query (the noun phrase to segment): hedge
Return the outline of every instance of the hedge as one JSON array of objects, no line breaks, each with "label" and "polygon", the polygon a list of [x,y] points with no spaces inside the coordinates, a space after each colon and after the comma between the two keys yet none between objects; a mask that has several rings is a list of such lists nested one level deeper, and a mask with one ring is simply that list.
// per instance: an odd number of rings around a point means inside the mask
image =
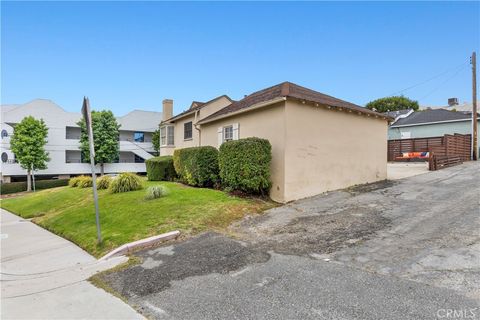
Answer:
[{"label": "hedge", "polygon": [[[35,183],[36,190],[48,189],[63,186],[67,186],[69,179],[56,179],[54,180],[37,180]],[[26,191],[27,189],[27,181],[23,182],[1,183],[1,194],[8,194]],[[32,191],[33,189],[33,182],[32,184]]]},{"label": "hedge", "polygon": [[173,157],[174,167],[177,174],[181,181],[192,186],[205,187],[209,187],[213,186],[218,182],[219,178],[218,174],[219,170],[218,165],[218,151],[216,148],[209,146],[203,146],[201,147],[194,147],[175,150]]},{"label": "hedge", "polygon": [[271,146],[269,140],[253,137],[226,142],[221,145],[219,152],[219,162],[220,176],[223,186],[228,189],[235,190],[239,190],[249,193],[262,194],[267,193],[271,186],[270,176]]},{"label": "hedge", "polygon": [[13,182],[11,183],[2,183],[1,186],[1,194],[8,194],[26,191],[27,189],[27,183],[25,182]]},{"label": "hedge", "polygon": [[176,178],[176,174],[173,162],[173,156],[159,156],[161,157],[156,157],[146,160],[146,164],[147,176],[148,180],[153,181],[171,181]]}]

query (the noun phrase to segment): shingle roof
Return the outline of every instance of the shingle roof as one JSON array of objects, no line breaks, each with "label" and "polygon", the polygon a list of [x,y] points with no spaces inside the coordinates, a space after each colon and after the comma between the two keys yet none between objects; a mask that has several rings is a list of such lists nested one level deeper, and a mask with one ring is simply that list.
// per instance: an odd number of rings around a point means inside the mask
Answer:
[{"label": "shingle roof", "polygon": [[405,125],[411,125],[428,123],[435,122],[445,121],[466,120],[471,119],[471,112],[453,111],[446,110],[442,109],[433,109],[429,110],[426,110],[414,112],[407,117],[397,120],[392,127],[400,126]]},{"label": "shingle roof", "polygon": [[234,101],[229,105],[213,114],[200,121],[201,123],[235,112],[248,108],[259,103],[269,101],[277,98],[286,97],[313,102],[328,106],[352,110],[363,113],[384,117],[389,117],[349,102],[335,98],[290,82],[284,82],[274,86],[255,92],[238,101]]},{"label": "shingle roof", "polygon": [[223,97],[227,98],[228,100],[233,101],[226,95],[222,95],[217,97],[216,97],[204,103],[196,101],[193,101],[190,107],[186,110],[166,120],[165,122],[175,121],[176,120],[192,113],[194,112],[192,111],[198,110],[202,108],[210,103],[215,101]]}]

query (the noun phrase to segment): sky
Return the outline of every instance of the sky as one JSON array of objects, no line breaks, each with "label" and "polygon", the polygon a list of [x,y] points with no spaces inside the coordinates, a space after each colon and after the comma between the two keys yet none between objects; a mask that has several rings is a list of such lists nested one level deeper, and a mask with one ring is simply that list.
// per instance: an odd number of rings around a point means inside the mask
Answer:
[{"label": "sky", "polygon": [[109,109],[120,116],[134,109],[161,111],[162,99],[173,98],[175,114],[184,110],[194,101],[207,101],[224,93],[234,99],[281,82],[288,81],[361,105],[374,99],[395,94],[403,94],[425,105],[445,105],[449,97],[458,97],[460,102],[472,100],[470,54],[480,48],[480,2],[137,2],[9,2],[1,1],[1,104],[22,104],[37,98],[50,99],[69,111],[80,111],[83,96],[88,96],[93,109]]}]

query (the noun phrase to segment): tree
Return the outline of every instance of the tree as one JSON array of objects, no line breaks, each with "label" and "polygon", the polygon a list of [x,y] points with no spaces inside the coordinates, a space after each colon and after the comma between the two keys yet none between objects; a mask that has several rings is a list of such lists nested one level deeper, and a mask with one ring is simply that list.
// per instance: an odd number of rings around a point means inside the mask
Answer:
[{"label": "tree", "polygon": [[[95,164],[100,164],[101,171],[101,175],[104,175],[104,163],[110,163],[117,159],[119,155],[119,130],[120,126],[117,122],[116,119],[111,111],[104,110],[102,111],[92,111],[92,126],[94,142],[95,160],[94,158]],[[85,120],[83,119],[77,123],[81,128],[80,145],[80,149],[83,155],[85,161],[90,161],[90,155],[88,135]]]},{"label": "tree", "polygon": [[31,175],[34,170],[41,170],[47,168],[47,162],[49,161],[48,152],[45,151],[44,147],[47,142],[48,129],[43,120],[43,119],[38,120],[31,116],[23,118],[21,122],[14,126],[14,132],[10,142],[11,149],[22,168],[27,170],[27,191],[31,191]]},{"label": "tree", "polygon": [[407,109],[412,109],[416,112],[419,108],[418,101],[412,100],[402,95],[403,96],[396,96],[386,97],[374,100],[366,104],[366,108],[372,110],[374,109],[379,112],[384,112],[400,110]]},{"label": "tree", "polygon": [[152,142],[154,150],[158,153],[159,153],[160,147],[160,130],[158,129],[154,131],[152,135]]}]

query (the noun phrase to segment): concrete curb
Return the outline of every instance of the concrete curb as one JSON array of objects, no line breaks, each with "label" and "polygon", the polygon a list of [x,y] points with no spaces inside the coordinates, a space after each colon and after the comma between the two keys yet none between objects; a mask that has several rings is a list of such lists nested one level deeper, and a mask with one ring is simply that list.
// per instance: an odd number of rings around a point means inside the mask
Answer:
[{"label": "concrete curb", "polygon": [[151,247],[161,242],[174,239],[180,235],[179,230],[170,232],[154,236],[125,244],[113,250],[105,255],[99,259],[99,261],[108,259],[114,256],[119,255],[125,254],[131,252],[135,250]]}]

